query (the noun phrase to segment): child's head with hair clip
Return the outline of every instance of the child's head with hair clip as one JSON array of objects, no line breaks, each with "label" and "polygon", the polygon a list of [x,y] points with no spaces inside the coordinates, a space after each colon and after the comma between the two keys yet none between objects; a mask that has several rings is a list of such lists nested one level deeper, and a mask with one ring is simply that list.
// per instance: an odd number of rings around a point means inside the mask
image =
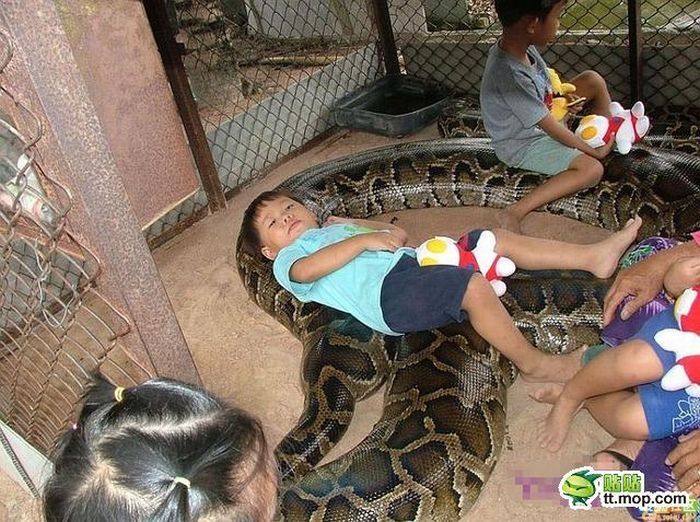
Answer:
[{"label": "child's head with hair clip", "polygon": [[237,521],[269,521],[275,513],[277,492],[277,471],[259,422],[245,412],[228,406],[200,388],[168,379],[153,379],[131,389],[116,388],[98,376],[95,385],[88,391],[78,423],[60,441],[54,459],[55,469],[44,490],[44,513],[47,521],[194,521],[199,519]]}]

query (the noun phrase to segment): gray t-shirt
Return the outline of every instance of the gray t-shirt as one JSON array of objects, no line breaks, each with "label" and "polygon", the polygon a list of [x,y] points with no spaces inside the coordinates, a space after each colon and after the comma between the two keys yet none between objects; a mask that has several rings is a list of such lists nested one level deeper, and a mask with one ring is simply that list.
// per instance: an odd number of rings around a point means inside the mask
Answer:
[{"label": "gray t-shirt", "polygon": [[535,47],[531,46],[526,50],[532,66],[524,64],[500,48],[497,42],[490,50],[481,83],[480,100],[481,112],[486,130],[491,138],[496,153],[499,159],[510,166],[517,166],[524,157],[526,149],[532,142],[546,134],[536,124],[550,113],[545,101],[551,98],[552,89],[546,69],[546,64]]}]

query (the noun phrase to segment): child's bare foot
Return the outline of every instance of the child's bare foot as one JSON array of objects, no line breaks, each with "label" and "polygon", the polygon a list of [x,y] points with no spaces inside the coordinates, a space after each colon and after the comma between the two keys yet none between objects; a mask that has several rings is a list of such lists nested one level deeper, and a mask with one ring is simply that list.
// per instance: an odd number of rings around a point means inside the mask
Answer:
[{"label": "child's bare foot", "polygon": [[540,447],[555,453],[560,448],[568,433],[572,421],[575,415],[582,406],[582,402],[568,397],[562,392],[546,418],[538,428],[537,437]]},{"label": "child's bare foot", "polygon": [[[576,350],[576,351],[561,355],[552,355],[540,353],[539,361],[533,365],[531,369],[519,368],[521,375],[526,382],[547,383],[566,383],[580,369],[582,350]],[[584,345],[583,350],[588,348]]]},{"label": "child's bare foot", "polygon": [[551,404],[555,404],[563,390],[563,385],[558,383],[549,383],[537,388],[534,392],[527,394],[537,402]]},{"label": "child's bare foot", "polygon": [[510,231],[519,234],[521,231],[520,223],[522,219],[517,215],[507,208],[506,208],[499,211],[496,218],[499,227]]},{"label": "child's bare foot", "polygon": [[613,275],[616,269],[620,258],[625,251],[635,239],[642,224],[641,218],[637,215],[634,219],[630,219],[621,230],[593,246],[592,251],[593,255],[592,258],[593,267],[591,271],[595,276],[605,279]]}]

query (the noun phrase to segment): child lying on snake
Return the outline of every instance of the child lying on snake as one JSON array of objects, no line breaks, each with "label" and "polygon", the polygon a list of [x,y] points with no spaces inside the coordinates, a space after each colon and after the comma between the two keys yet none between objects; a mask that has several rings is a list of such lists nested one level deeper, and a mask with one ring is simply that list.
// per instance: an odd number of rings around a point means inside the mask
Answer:
[{"label": "child lying on snake", "polygon": [[[281,192],[269,191],[258,196],[246,210],[241,229],[241,243],[248,252],[273,261],[273,273],[278,282],[302,302],[313,301],[348,313],[369,327],[390,336],[432,329],[469,318],[475,330],[495,348],[513,362],[526,380],[537,382],[566,382],[579,367],[578,354],[558,356],[546,354],[532,346],[522,335],[485,278],[471,269],[454,266],[438,266],[420,267],[416,261],[414,249],[406,247],[407,232],[389,223],[331,217],[321,227],[315,214],[292,196]],[[584,245],[527,237],[504,230],[495,230],[497,254],[509,257],[522,269],[575,269],[588,271],[600,278],[610,277],[616,269],[618,259],[635,238],[641,224],[641,218],[628,221],[624,228],[601,242]]]}]

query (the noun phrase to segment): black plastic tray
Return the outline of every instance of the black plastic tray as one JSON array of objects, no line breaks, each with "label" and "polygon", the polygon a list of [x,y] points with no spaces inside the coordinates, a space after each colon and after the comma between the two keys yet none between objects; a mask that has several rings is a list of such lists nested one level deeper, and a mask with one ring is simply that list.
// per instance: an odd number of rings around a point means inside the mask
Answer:
[{"label": "black plastic tray", "polygon": [[335,121],[338,126],[368,131],[392,137],[414,133],[438,117],[450,97],[446,88],[439,84],[422,80],[409,75],[389,75],[342,98],[334,109]]}]

